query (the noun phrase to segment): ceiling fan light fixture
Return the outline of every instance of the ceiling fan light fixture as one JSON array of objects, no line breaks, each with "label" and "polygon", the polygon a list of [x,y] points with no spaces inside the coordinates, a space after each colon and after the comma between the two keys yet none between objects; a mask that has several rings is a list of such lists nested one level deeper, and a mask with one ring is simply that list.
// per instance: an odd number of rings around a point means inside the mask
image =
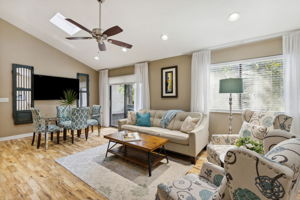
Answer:
[{"label": "ceiling fan light fixture", "polygon": [[122,50],[123,52],[127,52],[129,50],[127,48],[123,47]]},{"label": "ceiling fan light fixture", "polygon": [[95,60],[99,60],[100,59],[99,56],[95,56],[94,58]]},{"label": "ceiling fan light fixture", "polygon": [[237,21],[240,17],[240,14],[237,12],[233,12],[235,13],[231,13],[228,17],[228,21],[233,22]]},{"label": "ceiling fan light fixture", "polygon": [[161,39],[165,41],[168,40],[168,35],[164,34],[162,34],[161,37]]}]

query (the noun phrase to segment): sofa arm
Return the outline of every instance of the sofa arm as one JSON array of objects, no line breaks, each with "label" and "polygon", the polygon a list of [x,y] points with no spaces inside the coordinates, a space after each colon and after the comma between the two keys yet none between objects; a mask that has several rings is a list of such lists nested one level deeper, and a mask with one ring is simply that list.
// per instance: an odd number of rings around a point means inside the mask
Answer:
[{"label": "sofa arm", "polygon": [[221,167],[209,162],[205,162],[202,166],[200,174],[201,177],[203,177],[208,180],[212,183],[217,186],[220,186],[222,181],[225,176],[225,170]]},{"label": "sofa arm", "polygon": [[224,168],[226,172],[227,184],[228,188],[231,198],[243,195],[243,194],[247,193],[251,196],[256,197],[255,199],[279,199],[288,200],[290,193],[289,191],[293,184],[293,170],[288,167],[281,164],[268,159],[253,151],[246,149],[242,148],[234,147],[227,152],[225,159],[225,164]]},{"label": "sofa arm", "polygon": [[215,134],[211,136],[211,140],[210,143],[216,145],[234,145],[236,141],[239,137],[239,135],[237,134]]},{"label": "sofa arm", "polygon": [[189,143],[191,154],[195,157],[199,154],[204,147],[208,144],[209,135],[208,124],[208,118],[209,117],[205,116],[200,125],[195,128],[194,130],[189,133]]},{"label": "sofa arm", "polygon": [[121,119],[119,120],[118,121],[118,130],[120,131],[123,129],[120,127],[123,127],[121,126],[127,124],[128,120],[126,119]]},{"label": "sofa arm", "polygon": [[265,154],[273,148],[274,146],[283,141],[291,138],[295,138],[297,136],[294,134],[283,130],[277,129],[276,129],[266,133],[268,134],[264,137],[263,142],[264,152]]}]

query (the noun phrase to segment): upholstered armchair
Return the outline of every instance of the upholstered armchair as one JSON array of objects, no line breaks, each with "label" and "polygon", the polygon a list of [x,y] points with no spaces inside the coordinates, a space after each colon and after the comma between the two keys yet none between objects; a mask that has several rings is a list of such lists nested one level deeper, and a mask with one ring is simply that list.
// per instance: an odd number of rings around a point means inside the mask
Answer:
[{"label": "upholstered armchair", "polygon": [[100,137],[101,123],[101,106],[99,105],[93,105],[91,108],[91,115],[87,122],[89,127],[91,127],[91,128],[93,132],[93,127],[96,126],[98,127],[98,134]]},{"label": "upholstered armchair", "polygon": [[[31,108],[31,110],[33,122],[34,127],[33,132],[32,145],[34,145],[36,133],[38,135],[37,148],[41,147],[40,146],[41,140],[41,134],[43,133],[45,134],[45,138],[48,137],[47,133],[51,133],[51,139],[53,139],[53,133],[56,132],[57,134],[57,143],[59,143],[59,139],[61,128],[55,125],[49,124],[50,125],[46,125],[46,123],[44,119],[42,119],[39,109],[33,108]],[[46,148],[46,145],[45,146]]]},{"label": "upholstered armchair", "polygon": [[283,141],[276,145],[268,152],[263,156],[252,151],[246,149],[234,147],[227,152],[225,159],[225,167],[227,182],[227,189],[232,199],[276,200],[295,200],[298,192],[300,184],[300,138],[296,138]]},{"label": "upholstered armchair", "polygon": [[59,127],[63,128],[63,139],[66,140],[67,131],[67,127],[70,127],[71,123],[71,112],[73,107],[71,106],[58,106],[56,107],[57,111],[57,123]]},{"label": "upholstered armchair", "polygon": [[180,179],[176,180],[171,183],[167,184],[159,184],[157,189],[156,200],[176,200],[180,199],[185,200],[225,200],[230,199],[228,194],[226,194],[226,182],[225,173],[224,169],[218,166],[208,162],[203,164],[201,171],[199,175],[193,174],[189,174]]},{"label": "upholstered armchair", "polygon": [[80,137],[81,131],[83,129],[85,129],[85,133],[86,141],[88,138],[88,125],[87,120],[89,119],[89,115],[90,109],[87,107],[83,107],[79,108],[73,108],[71,112],[71,122],[70,124],[65,126],[65,128],[71,130],[72,139],[72,143],[74,143],[74,132],[76,129],[77,133],[77,136]]},{"label": "upholstered armchair", "polygon": [[[276,129],[283,130],[280,136],[277,132],[277,138],[282,137],[286,139],[293,135],[288,134],[291,128],[293,118],[288,116],[284,114],[279,114],[272,112],[257,112],[248,110],[244,110],[242,114],[243,124],[239,134],[220,134],[212,135],[210,143],[207,147],[208,161],[221,166],[223,165],[224,158],[226,153],[230,148],[235,147],[235,141],[240,137],[252,136],[258,141],[262,142],[265,136],[272,130]],[[257,128],[256,132],[258,132],[255,136],[246,129],[242,127],[247,124]]]}]

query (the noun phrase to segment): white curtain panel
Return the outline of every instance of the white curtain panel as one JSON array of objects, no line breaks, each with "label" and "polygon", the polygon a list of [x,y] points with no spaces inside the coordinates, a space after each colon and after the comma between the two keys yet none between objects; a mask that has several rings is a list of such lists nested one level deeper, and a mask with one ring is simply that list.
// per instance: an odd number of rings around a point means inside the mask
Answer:
[{"label": "white curtain panel", "polygon": [[100,103],[102,111],[102,125],[107,127],[111,124],[109,124],[110,118],[110,111],[109,92],[109,83],[108,74],[108,70],[101,70],[99,73],[99,95]]},{"label": "white curtain panel", "polygon": [[285,68],[284,66],[285,72],[284,82],[285,84],[284,88],[285,98],[285,105],[286,113],[294,118],[292,125],[292,132],[300,136],[300,31],[288,33],[283,36],[283,52],[285,60]]},{"label": "white curtain panel", "polygon": [[208,110],[209,82],[209,68],[211,61],[211,54],[210,50],[204,50],[197,52],[193,53],[192,57],[191,76],[191,111],[194,112],[202,112],[206,114],[208,114]]},{"label": "white curtain panel", "polygon": [[135,73],[136,85],[135,98],[134,107],[135,111],[139,111],[141,109],[150,109],[150,97],[148,71],[148,63],[146,62],[144,63],[139,63],[135,64]]}]

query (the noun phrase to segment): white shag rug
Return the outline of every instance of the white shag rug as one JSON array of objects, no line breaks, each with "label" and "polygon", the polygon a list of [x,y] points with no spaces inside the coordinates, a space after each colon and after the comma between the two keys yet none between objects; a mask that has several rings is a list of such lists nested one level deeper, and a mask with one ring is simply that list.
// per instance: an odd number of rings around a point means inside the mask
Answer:
[{"label": "white shag rug", "polygon": [[160,164],[153,168],[152,175],[150,178],[148,175],[148,170],[108,153],[108,157],[105,159],[107,144],[93,148],[61,158],[55,160],[56,162],[63,166],[73,174],[89,185],[101,194],[112,200],[155,200],[155,195],[158,184],[170,182],[185,175],[188,170],[192,168],[190,161],[185,161],[169,157],[169,162],[167,165],[165,158]]}]

